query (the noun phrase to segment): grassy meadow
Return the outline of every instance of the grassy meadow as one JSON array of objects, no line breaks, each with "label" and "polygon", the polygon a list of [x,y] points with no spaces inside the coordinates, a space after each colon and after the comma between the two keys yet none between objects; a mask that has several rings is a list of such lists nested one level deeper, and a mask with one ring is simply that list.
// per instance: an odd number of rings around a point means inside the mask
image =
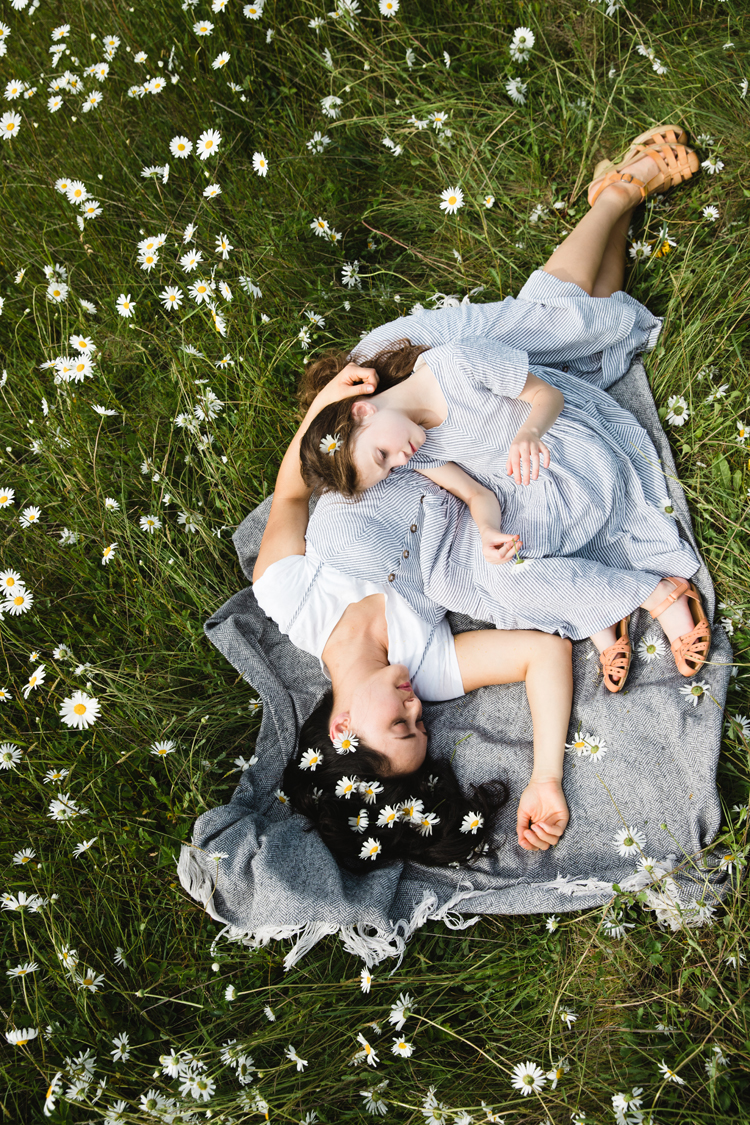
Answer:
[{"label": "grassy meadow", "polygon": [[[363,1122],[478,1122],[658,1125],[750,1121],[749,910],[741,881],[748,845],[750,670],[750,467],[745,424],[750,424],[749,11],[740,0],[531,0],[354,0],[266,0],[265,5],[219,0],[1,0],[0,171],[3,204],[0,213],[0,574],[2,856],[0,1099],[3,1122]],[[198,814],[229,799],[261,722],[251,690],[203,636],[203,621],[245,582],[230,539],[235,526],[268,494],[296,421],[295,385],[306,359],[421,304],[428,309],[447,296],[487,301],[514,294],[583,213],[592,167],[650,124],[683,121],[705,166],[691,184],[637,212],[627,288],[666,321],[646,368],[666,425],[736,656],[718,781],[726,816],[717,844],[735,856],[735,892],[701,929],[666,931],[633,900],[617,896],[630,929],[619,939],[602,931],[603,910],[545,917],[487,917],[463,932],[430,923],[412,939],[400,969],[383,962],[364,993],[359,963],[329,937],[285,974],[285,942],[257,949],[215,940],[219,928],[178,885],[175,859]],[[391,1012],[403,992],[413,999],[403,1030],[412,1056],[393,1055]],[[530,1061],[549,1077],[527,1098],[511,1085],[512,1067]],[[378,1051],[378,1066],[353,1063],[361,1032]],[[440,208],[442,192],[460,186],[464,204],[452,215]],[[533,48],[512,47],[516,27],[533,31]]]}]

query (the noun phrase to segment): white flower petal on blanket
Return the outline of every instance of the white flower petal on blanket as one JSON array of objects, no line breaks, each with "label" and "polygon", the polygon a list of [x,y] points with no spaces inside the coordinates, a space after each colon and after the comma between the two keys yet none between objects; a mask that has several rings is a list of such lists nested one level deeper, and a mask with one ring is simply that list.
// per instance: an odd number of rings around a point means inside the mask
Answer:
[{"label": "white flower petal on blanket", "polygon": [[645,847],[646,842],[646,838],[644,834],[636,829],[629,826],[617,832],[612,842],[614,846],[618,849],[619,854],[624,857],[637,854]]},{"label": "white flower petal on blanket", "polygon": [[643,637],[639,643],[637,651],[639,656],[648,663],[650,663],[662,657],[666,651],[666,647],[662,639],[654,633],[650,632]]},{"label": "white flower petal on blanket", "polygon": [[593,760],[597,760],[603,758],[608,752],[608,748],[604,740],[593,736],[589,736],[586,755]]},{"label": "white flower petal on blanket", "polygon": [[695,709],[699,700],[710,688],[709,682],[701,681],[695,681],[690,684],[685,685],[679,689],[680,694],[686,696]]},{"label": "white flower petal on blanket", "polygon": [[578,756],[582,756],[587,755],[590,741],[593,737],[590,733],[579,732],[572,742],[565,744],[565,749],[576,754]]}]

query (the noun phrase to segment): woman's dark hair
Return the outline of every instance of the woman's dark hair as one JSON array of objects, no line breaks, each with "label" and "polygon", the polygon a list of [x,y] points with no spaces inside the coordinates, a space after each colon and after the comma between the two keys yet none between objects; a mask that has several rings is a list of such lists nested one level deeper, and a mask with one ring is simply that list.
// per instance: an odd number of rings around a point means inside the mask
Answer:
[{"label": "woman's dark hair", "polygon": [[[321,492],[334,491],[349,497],[357,497],[362,491],[352,457],[353,438],[361,422],[352,416],[353,403],[373,396],[361,395],[330,404],[317,415],[302,438],[300,455],[302,476],[308,486]],[[361,365],[374,368],[379,376],[378,392],[384,391],[400,382],[412,373],[417,356],[430,348],[424,345],[416,345],[406,338],[390,345],[371,358],[361,360]],[[322,356],[306,368],[299,390],[300,402],[304,409],[309,406],[317,393],[333,379],[350,361],[346,353],[338,352]],[[335,453],[330,454],[321,449],[321,444],[328,435],[336,436],[340,446]],[[355,352],[355,362],[360,362]]]},{"label": "woman's dark hair", "polygon": [[[328,736],[333,696],[329,693],[302,727],[297,755],[287,764],[281,785],[294,811],[305,815],[311,822],[309,830],[316,829],[340,866],[358,874],[401,861],[413,861],[427,866],[466,865],[482,853],[493,832],[497,815],[508,799],[507,786],[499,780],[473,787],[471,797],[464,797],[451,764],[426,758],[422,766],[410,774],[391,774],[389,757],[360,743],[352,753],[338,754]],[[422,835],[414,823],[397,816],[390,827],[377,825],[381,810],[422,801],[424,814],[433,813],[437,817],[429,834]],[[483,822],[475,833],[460,831],[465,817],[478,813]],[[381,847],[374,859],[359,857],[364,843],[374,839]],[[299,766],[308,749],[322,758],[314,770]],[[365,810],[369,824],[361,831],[349,825],[350,818],[357,818]],[[336,789],[355,781],[349,796],[336,796]],[[371,784],[378,791],[366,793]]]}]

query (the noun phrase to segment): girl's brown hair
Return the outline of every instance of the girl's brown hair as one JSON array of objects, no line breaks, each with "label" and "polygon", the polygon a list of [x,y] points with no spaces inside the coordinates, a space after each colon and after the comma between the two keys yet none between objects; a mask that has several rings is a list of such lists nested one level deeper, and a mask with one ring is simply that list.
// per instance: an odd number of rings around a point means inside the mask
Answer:
[{"label": "girl's brown hair", "polygon": [[[361,422],[352,416],[352,407],[355,402],[373,397],[370,394],[345,399],[327,406],[317,415],[302,438],[301,447],[301,472],[306,485],[321,492],[334,491],[348,497],[356,497],[362,493],[352,456],[353,438]],[[412,344],[409,339],[400,339],[370,358],[361,359],[354,354],[353,361],[375,369],[379,377],[378,392],[385,391],[410,376],[419,353],[429,350],[428,346]],[[343,351],[322,356],[306,368],[299,390],[300,402],[303,408],[309,407],[316,395],[351,361],[349,356]],[[341,445],[333,455],[321,450],[321,444],[328,434],[337,437]]]}]

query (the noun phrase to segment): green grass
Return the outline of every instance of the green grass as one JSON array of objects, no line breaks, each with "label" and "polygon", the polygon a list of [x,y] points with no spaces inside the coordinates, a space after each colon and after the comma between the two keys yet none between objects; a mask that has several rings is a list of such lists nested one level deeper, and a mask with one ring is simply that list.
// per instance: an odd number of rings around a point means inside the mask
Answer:
[{"label": "green grass", "polygon": [[[634,237],[655,251],[631,271],[627,287],[666,322],[648,369],[662,418],[672,393],[689,401],[689,421],[669,431],[701,545],[722,602],[731,602],[737,665],[726,714],[748,713],[748,451],[736,439],[738,420],[748,420],[748,109],[739,87],[747,73],[748,18],[740,3],[634,3],[607,17],[604,4],[403,1],[397,19],[383,20],[370,0],[353,26],[328,18],[318,36],[307,23],[334,5],[268,0],[262,20],[248,21],[238,0],[214,16],[207,3],[185,12],[176,0],[125,7],[101,0],[68,5],[52,0],[30,16],[5,5],[0,17],[11,29],[2,75],[38,86],[33,97],[3,104],[23,116],[17,137],[1,144],[3,207],[0,223],[0,328],[7,379],[0,393],[0,487],[15,489],[15,504],[2,512],[2,567],[18,570],[35,599],[28,613],[1,621],[4,737],[23,750],[19,767],[1,773],[4,892],[35,892],[50,900],[40,912],[2,911],[3,1019],[7,1028],[52,1027],[25,1047],[1,1046],[3,1121],[41,1122],[45,1090],[58,1069],[66,1072],[52,1121],[99,1121],[119,1098],[124,1122],[154,1121],[139,1101],[149,1088],[179,1100],[178,1084],[160,1071],[159,1056],[172,1048],[199,1053],[217,1086],[209,1103],[186,1098],[180,1120],[261,1121],[252,1099],[259,1090],[273,1121],[296,1122],[313,1109],[326,1123],[368,1120],[360,1092],[385,1080],[386,1121],[419,1122],[430,1086],[452,1112],[433,1120],[486,1119],[482,1100],[514,1122],[613,1121],[611,1095],[642,1085],[643,1110],[659,1122],[748,1122],[750,1040],[746,965],[725,960],[747,950],[748,909],[740,884],[707,928],[663,933],[649,914],[622,903],[633,929],[619,942],[602,935],[601,911],[566,915],[551,935],[540,917],[487,917],[464,933],[429,924],[412,940],[399,970],[380,965],[369,996],[359,991],[359,962],[328,938],[286,975],[282,942],[257,950],[214,940],[218,928],[176,883],[175,858],[197,814],[229,799],[238,777],[232,758],[250,753],[259,724],[247,687],[203,636],[202,621],[244,582],[230,539],[232,529],[269,491],[296,420],[294,390],[303,360],[442,292],[494,300],[515,293],[583,212],[592,165],[653,122],[681,120],[726,167],[719,175],[704,174],[638,219]],[[719,840],[743,855],[747,845],[748,743],[728,732],[719,769],[726,819]],[[178,313],[163,311],[157,294],[167,284],[189,284],[214,266],[233,291],[223,339],[206,309],[187,297]],[[105,82],[86,77],[84,90],[102,89],[102,105],[82,114],[83,94],[68,94],[54,115],[45,108],[51,74],[100,62],[107,33],[122,39]],[[93,379],[57,384],[42,362],[67,353],[74,331],[93,337],[98,349]],[[571,1065],[556,1087],[524,1099],[509,1086],[510,1068],[530,1058],[547,1071],[562,1056]],[[87,731],[70,731],[57,716],[62,700],[90,682],[102,715]],[[221,132],[219,152],[204,162],[171,158],[169,140],[210,128]],[[417,1004],[403,1031],[415,1049],[409,1061],[390,1054],[389,1007],[406,990]],[[62,175],[82,180],[104,211],[79,231],[74,207],[53,186]],[[171,420],[193,409],[207,384],[225,405],[201,430],[211,446]],[[67,945],[105,982],[93,995],[77,987],[55,953]],[[230,1038],[244,1046],[260,1073],[244,1088],[218,1055]],[[76,1066],[64,1062],[88,1050],[97,1058],[93,1081],[81,1102],[65,1097]],[[155,95],[129,99],[128,86],[166,72],[171,52],[179,81]],[[163,231],[168,240],[151,275],[137,267],[136,242]],[[537,42],[526,65],[511,62],[507,46],[517,25],[531,26]],[[71,294],[59,305],[48,302],[43,266],[65,265]],[[90,812],[66,824],[46,815],[59,787]],[[53,73],[48,49],[52,27],[70,22],[70,55]],[[176,264],[189,221],[205,264],[188,276]],[[378,1068],[349,1066],[360,1030],[377,1046]],[[438,209],[441,190],[461,185],[466,205],[453,217]],[[305,353],[298,338],[307,310],[325,317]],[[313,235],[308,224],[321,215],[343,236],[339,245]],[[528,84],[526,105],[511,103],[504,82],[520,74]],[[451,136],[406,122],[445,112]],[[131,1059],[113,1063],[111,1038],[127,1030]],[[342,287],[341,267],[359,261],[362,290]],[[323,117],[319,100],[332,93],[343,99],[339,120]],[[169,161],[168,183],[141,178],[141,167]],[[730,1060],[710,1076],[703,1065],[717,1043]],[[173,739],[177,749],[163,761],[148,752],[155,739]],[[39,525],[23,530],[18,515],[29,504],[42,508]],[[47,679],[24,700],[22,687],[39,662]],[[661,77],[635,48],[641,41],[669,68]],[[664,1084],[656,1066],[663,1057],[687,1085]],[[196,17],[211,16],[216,30],[203,40],[190,30]],[[22,983],[4,972],[29,960],[40,968]],[[317,129],[332,139],[322,156],[304,147]],[[132,321],[114,311],[120,292],[137,302]],[[283,1053],[290,1042],[310,1065],[300,1074]],[[153,536],[141,531],[138,518],[153,513],[163,524]],[[235,246],[225,263],[213,251],[220,232]],[[677,246],[656,258],[663,222]],[[255,150],[269,158],[267,178],[252,172]],[[42,782],[47,769],[70,770],[60,786]],[[263,298],[243,293],[238,276],[250,276]],[[37,857],[20,867],[10,857],[29,846]],[[74,845],[94,837],[92,850],[73,860]],[[224,71],[210,66],[222,49],[232,54]],[[562,1007],[578,1013],[569,1032],[559,1017]],[[193,533],[177,521],[179,511],[197,519]],[[201,196],[208,182],[223,188],[214,201]],[[721,210],[714,224],[701,215],[709,203]],[[396,157],[381,143],[385,135],[404,150]],[[119,411],[102,419],[92,403]],[[107,566],[101,550],[119,544]]]}]

